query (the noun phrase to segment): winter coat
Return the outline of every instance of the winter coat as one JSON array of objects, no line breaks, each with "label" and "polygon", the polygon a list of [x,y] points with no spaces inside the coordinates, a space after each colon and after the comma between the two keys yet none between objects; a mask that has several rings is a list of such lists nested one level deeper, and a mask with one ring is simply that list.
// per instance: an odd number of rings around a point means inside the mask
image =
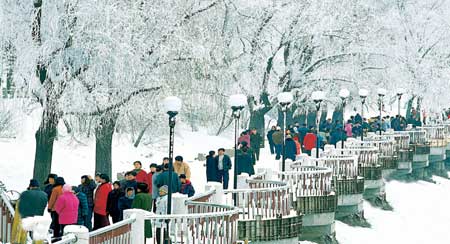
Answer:
[{"label": "winter coat", "polygon": [[[237,174],[246,173],[250,175],[250,176],[255,174],[254,167],[253,168],[254,163],[254,159],[253,159],[251,150],[247,148],[243,148],[237,151],[237,162],[235,167],[237,167]],[[247,150],[247,151],[244,150],[248,149]]]},{"label": "winter coat", "polygon": [[346,123],[345,125],[345,129],[347,137],[352,137],[352,124],[350,123]]},{"label": "winter coat", "polygon": [[308,133],[308,129],[304,126],[300,127],[298,130],[299,138],[299,142],[302,143],[303,143],[305,135]]},{"label": "winter coat", "polygon": [[301,145],[299,141],[295,139],[294,140],[294,141],[296,145],[296,155],[298,155],[302,154],[301,147]]},{"label": "winter coat", "polygon": [[138,170],[136,169],[133,171],[136,172],[136,180],[137,182],[146,183],[148,185],[149,185],[147,181],[147,172],[145,170],[141,169]]},{"label": "winter coat", "polygon": [[153,174],[154,174],[153,172],[149,172],[147,175],[147,182],[148,186],[149,194],[152,194],[153,178]]},{"label": "winter coat", "polygon": [[305,150],[311,151],[314,147],[315,149],[317,145],[316,146],[317,140],[317,136],[315,134],[311,133],[307,133],[305,136],[303,145],[304,145]]},{"label": "winter coat", "polygon": [[272,145],[273,141],[273,138],[272,137],[275,131],[276,133],[276,130],[275,130],[270,130],[267,134],[267,138],[270,144],[271,143]]},{"label": "winter coat", "polygon": [[19,202],[23,204],[19,204],[19,212],[22,218],[32,217],[37,216],[43,216],[48,200],[47,195],[45,192],[38,189],[34,189],[32,190],[28,190],[22,193],[20,196]]},{"label": "winter coat", "polygon": [[355,126],[352,128],[352,132],[353,136],[358,136],[362,135],[363,131],[362,126]]},{"label": "winter coat", "polygon": [[91,208],[92,209],[94,205],[94,190],[95,190],[97,186],[95,182],[92,180],[88,181],[90,182],[85,182],[85,184],[80,184],[79,187],[80,191],[84,193],[86,195],[88,203],[89,208]]},{"label": "winter coat", "polygon": [[279,131],[274,132],[272,136],[274,144],[279,145],[281,145],[283,142],[283,133],[281,130]]},{"label": "winter coat", "polygon": [[354,123],[357,123],[362,124],[363,120],[362,116],[359,114],[357,114],[354,119]]},{"label": "winter coat", "polygon": [[[152,197],[147,193],[138,193],[135,197],[132,204],[132,208],[137,209],[141,209],[150,212],[152,211],[152,205],[153,207],[152,201]],[[152,236],[152,231],[151,224],[150,220],[146,220],[145,223],[145,237],[147,238],[151,238]]]},{"label": "winter coat", "polygon": [[130,198],[126,196],[121,196],[123,197],[119,198],[118,204],[118,208],[120,212],[120,216],[123,216],[123,211],[132,208],[132,204],[134,200],[134,194],[133,197]]},{"label": "winter coat", "polygon": [[[165,185],[169,186],[169,172],[170,171],[166,170],[165,171],[158,175],[157,177],[156,184],[158,188]],[[179,192],[181,188],[181,183],[179,179],[179,176],[174,172],[173,171],[172,178],[172,192]]]},{"label": "winter coat", "polygon": [[157,178],[160,173],[161,172],[155,172],[152,177],[152,199],[157,199],[155,198],[159,197],[159,187],[158,187],[156,182]]},{"label": "winter coat", "polygon": [[262,136],[258,133],[254,134],[251,134],[250,137],[250,142],[251,148],[256,149],[261,148],[263,140]]},{"label": "winter coat", "polygon": [[137,181],[135,180],[128,180],[124,181],[121,185],[123,187],[121,187],[124,192],[128,188],[134,188],[135,191],[137,191]]},{"label": "winter coat", "polygon": [[49,201],[51,196],[52,190],[54,186],[55,185],[49,184],[47,184],[44,189],[44,191],[47,195],[48,198],[46,199]]},{"label": "winter coat", "polygon": [[248,147],[252,146],[251,145],[251,143],[250,136],[248,135],[244,135],[242,137],[241,135],[238,139],[238,142],[241,143],[245,141],[246,142]]},{"label": "winter coat", "polygon": [[55,211],[58,213],[59,217],[59,222],[61,225],[65,225],[76,224],[78,221],[78,213],[79,201],[77,197],[71,192],[64,192],[57,200],[55,204]]},{"label": "winter coat", "polygon": [[182,174],[186,175],[186,178],[189,179],[191,178],[191,173],[190,168],[188,164],[184,162],[174,162],[173,165],[174,172],[180,176]]},{"label": "winter coat", "polygon": [[209,156],[208,154],[206,161],[206,174],[207,182],[212,182],[210,181],[217,182],[219,181],[218,176],[218,159],[215,158],[217,157]]},{"label": "winter coat", "polygon": [[48,209],[51,211],[55,211],[54,206],[55,208],[55,204],[58,198],[63,194],[62,187],[63,186],[59,185],[53,187],[50,199],[48,203]]},{"label": "winter coat", "polygon": [[94,213],[96,213],[100,215],[105,216],[107,215],[107,205],[108,195],[112,190],[112,185],[109,183],[102,183],[98,188],[95,194],[94,199]]},{"label": "winter coat", "polygon": [[[160,215],[164,215],[167,214],[167,202],[168,196],[166,195],[157,198],[156,205],[156,214]],[[156,220],[155,223],[155,227],[158,228],[162,228],[165,224],[164,220],[160,219],[162,220]]]},{"label": "winter coat", "polygon": [[123,191],[114,189],[110,193],[109,191],[107,202],[107,213],[111,215],[112,216],[120,216],[120,212],[118,207],[118,203],[119,199],[120,198],[125,195],[124,194]]},{"label": "winter coat", "polygon": [[[228,155],[224,154],[223,160],[222,164],[223,162],[223,170],[226,171],[230,170],[232,166],[232,163],[230,157]],[[217,164],[219,167],[219,156],[218,154],[215,158],[216,162],[217,160]]]},{"label": "winter coat", "polygon": [[296,157],[297,147],[293,139],[291,138],[287,138],[286,141],[285,146],[286,158],[288,158],[292,160],[293,161],[295,161]]},{"label": "winter coat", "polygon": [[78,224],[82,224],[84,220],[84,217],[88,215],[88,202],[86,194],[85,194],[82,192],[78,192],[76,195],[79,201],[78,212]]},{"label": "winter coat", "polygon": [[188,180],[186,180],[186,183],[181,185],[180,193],[183,194],[188,195],[188,197],[190,197],[194,196],[195,192],[195,191],[190,181]]},{"label": "winter coat", "polygon": [[335,145],[336,145],[338,141],[341,141],[346,139],[346,137],[345,133],[341,128],[343,127],[341,127],[338,129],[333,130],[330,134],[330,139],[329,143]]}]

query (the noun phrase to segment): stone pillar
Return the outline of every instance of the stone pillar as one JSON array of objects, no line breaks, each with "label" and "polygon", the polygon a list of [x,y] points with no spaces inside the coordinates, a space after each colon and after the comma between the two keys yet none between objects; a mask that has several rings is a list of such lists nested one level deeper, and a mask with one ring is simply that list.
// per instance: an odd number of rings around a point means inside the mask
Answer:
[{"label": "stone pillar", "polygon": [[89,231],[86,227],[77,225],[69,225],[64,228],[64,235],[74,235],[77,239],[76,244],[89,244]]},{"label": "stone pillar", "polygon": [[135,222],[131,224],[131,243],[136,244],[145,244],[145,237],[144,233],[145,227],[145,215],[148,212],[140,209],[129,209],[124,211],[124,219],[130,218],[133,214],[136,218]]},{"label": "stone pillar", "polygon": [[247,173],[243,173],[237,176],[237,189],[248,189],[249,187],[248,182],[247,184],[247,179],[251,178],[250,177]]},{"label": "stone pillar", "polygon": [[172,193],[172,213],[175,214],[188,214],[188,209],[185,203],[188,198],[188,196],[183,194],[178,193],[174,193],[173,195]]},{"label": "stone pillar", "polygon": [[207,192],[211,190],[215,190],[215,194],[211,197],[210,201],[213,203],[217,204],[221,204],[224,203],[224,196],[223,187],[222,183],[216,182],[207,182],[207,183],[205,186],[205,191]]}]

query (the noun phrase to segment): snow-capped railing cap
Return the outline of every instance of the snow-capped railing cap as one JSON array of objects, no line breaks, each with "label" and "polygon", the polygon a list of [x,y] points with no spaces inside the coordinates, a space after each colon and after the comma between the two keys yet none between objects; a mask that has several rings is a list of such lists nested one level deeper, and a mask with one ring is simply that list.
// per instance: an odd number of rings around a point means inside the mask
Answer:
[{"label": "snow-capped railing cap", "polygon": [[180,111],[182,107],[182,103],[181,99],[175,96],[170,96],[166,98],[163,101],[164,106],[166,111],[169,112],[178,112]]},{"label": "snow-capped railing cap", "polygon": [[325,98],[325,92],[321,91],[314,91],[311,96],[311,99],[315,102],[320,102],[324,100]]},{"label": "snow-capped railing cap", "polygon": [[377,92],[379,96],[385,96],[387,92],[387,90],[383,88],[379,88],[378,90],[377,88]]},{"label": "snow-capped railing cap", "polygon": [[293,96],[291,92],[282,92],[277,95],[277,98],[279,103],[288,104],[292,102],[293,100]]},{"label": "snow-capped railing cap", "polygon": [[229,97],[229,106],[233,108],[233,107],[238,108],[244,108],[246,106],[247,102],[247,97],[245,95],[241,94],[234,94]]},{"label": "snow-capped railing cap", "polygon": [[363,88],[359,89],[359,93],[358,91],[359,96],[364,98],[368,96],[369,95],[369,91],[366,89]]},{"label": "snow-capped railing cap", "polygon": [[344,99],[349,97],[350,95],[350,91],[348,89],[344,88],[339,91],[339,96]]}]

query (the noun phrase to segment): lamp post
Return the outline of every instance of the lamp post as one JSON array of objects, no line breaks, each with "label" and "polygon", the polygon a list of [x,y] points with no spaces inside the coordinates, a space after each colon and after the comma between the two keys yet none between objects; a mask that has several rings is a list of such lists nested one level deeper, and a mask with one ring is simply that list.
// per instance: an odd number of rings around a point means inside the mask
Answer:
[{"label": "lamp post", "polygon": [[[232,111],[232,116],[235,121],[235,141],[234,146],[235,150],[234,155],[234,168],[233,185],[233,189],[237,189],[237,159],[238,141],[238,137],[239,121],[241,114],[241,112],[244,108],[247,103],[247,98],[245,95],[241,94],[234,94],[236,95],[231,95],[229,98],[229,106],[231,107]],[[235,207],[237,205],[237,201],[236,194],[233,194],[233,199]]]},{"label": "lamp post", "polygon": [[382,115],[383,99],[387,92],[386,89],[382,88],[380,88],[377,90],[378,96],[379,114],[379,134],[382,135]]},{"label": "lamp post", "polygon": [[363,126],[364,120],[364,105],[366,101],[367,95],[368,97],[369,91],[366,89],[360,89],[359,91],[359,95],[361,99],[362,108],[361,113],[362,121],[361,128],[362,126],[361,142],[364,138],[364,130]]},{"label": "lamp post", "polygon": [[402,96],[405,92],[404,89],[400,88],[399,88],[397,92],[398,102],[398,114],[399,118],[401,114],[401,100]]},{"label": "lamp post", "polygon": [[[169,117],[169,126],[170,130],[169,137],[169,170],[168,189],[167,210],[167,214],[170,215],[172,208],[172,191],[173,163],[173,158],[174,136],[174,130],[176,122],[176,116],[180,110],[182,106],[182,100],[175,96],[171,96],[164,99],[163,103]],[[169,218],[166,222],[167,226],[165,236],[169,239],[169,225],[170,221]]]},{"label": "lamp post", "polygon": [[319,158],[319,147],[320,149],[319,138],[320,120],[319,114],[322,101],[325,99],[325,93],[322,91],[314,91],[311,96],[311,97],[314,102],[316,106],[316,158]]},{"label": "lamp post", "polygon": [[[342,119],[343,119],[342,123],[343,127],[342,128],[345,134],[345,108],[347,100],[347,99],[350,95],[350,93],[348,89],[343,88],[343,89],[340,90],[339,95],[342,101]],[[341,144],[342,150],[344,147],[344,137],[342,137],[341,140],[342,146]]]},{"label": "lamp post", "polygon": [[278,94],[277,98],[282,110],[283,114],[283,134],[282,153],[282,172],[286,171],[285,170],[285,153],[286,129],[286,116],[287,110],[293,99],[293,95],[289,92],[284,92],[279,94]]}]

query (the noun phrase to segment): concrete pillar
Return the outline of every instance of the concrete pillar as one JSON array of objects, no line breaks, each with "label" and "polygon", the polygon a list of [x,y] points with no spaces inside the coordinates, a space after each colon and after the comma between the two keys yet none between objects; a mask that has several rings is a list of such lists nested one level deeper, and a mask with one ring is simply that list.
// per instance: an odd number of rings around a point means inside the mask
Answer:
[{"label": "concrete pillar", "polygon": [[70,235],[74,235],[77,239],[76,244],[89,244],[89,231],[86,227],[77,225],[69,225],[64,228],[64,234],[65,236]]},{"label": "concrete pillar", "polygon": [[145,227],[145,215],[148,212],[140,209],[130,209],[124,211],[124,219],[130,218],[133,214],[136,218],[135,222],[131,224],[131,243],[136,244],[145,244],[145,237],[144,233]]},{"label": "concrete pillar", "polygon": [[172,213],[175,214],[188,214],[188,209],[185,203],[188,198],[188,196],[183,194],[178,193],[174,193],[173,195],[172,193]]},{"label": "concrete pillar", "polygon": [[247,184],[247,179],[251,178],[250,177],[247,173],[243,173],[237,176],[237,189],[248,189],[249,187],[248,182]]},{"label": "concrete pillar", "polygon": [[224,198],[225,198],[223,190],[223,186],[222,183],[216,182],[207,182],[207,183],[205,186],[205,191],[207,192],[211,190],[215,190],[216,193],[212,196],[210,200],[211,202],[216,204],[220,204],[224,203]]}]

